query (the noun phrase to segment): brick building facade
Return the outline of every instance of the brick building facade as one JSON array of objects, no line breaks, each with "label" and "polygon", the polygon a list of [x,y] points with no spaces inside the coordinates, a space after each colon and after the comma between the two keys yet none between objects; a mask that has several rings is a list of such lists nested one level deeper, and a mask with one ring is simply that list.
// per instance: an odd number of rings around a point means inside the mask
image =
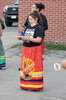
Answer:
[{"label": "brick building facade", "polygon": [[11,5],[12,2],[16,0],[0,0],[0,18],[4,19],[3,18],[3,8],[7,5]]},{"label": "brick building facade", "polygon": [[[45,37],[45,41],[48,42],[54,42],[54,44],[57,40],[59,43],[65,43],[66,45],[66,0],[41,0],[42,3],[45,4],[45,10],[42,11],[41,13],[42,13],[47,17],[48,25],[48,30],[44,33],[46,33]],[[19,0],[19,21],[22,21],[24,23],[26,19],[28,14],[30,13],[32,4],[37,3],[35,2],[40,3],[40,0]],[[19,23],[19,32],[21,32],[21,26]]]}]

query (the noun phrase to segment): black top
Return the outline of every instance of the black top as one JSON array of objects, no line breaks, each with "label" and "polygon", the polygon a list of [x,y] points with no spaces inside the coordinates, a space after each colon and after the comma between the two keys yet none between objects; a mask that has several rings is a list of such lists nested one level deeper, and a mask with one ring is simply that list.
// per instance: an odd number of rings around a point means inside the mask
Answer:
[{"label": "black top", "polygon": [[48,25],[46,17],[40,13],[41,17],[43,21],[43,27],[44,31],[47,30],[48,30]]},{"label": "black top", "polygon": [[[43,29],[41,25],[37,25],[32,27],[26,28],[25,32],[25,36],[31,37],[32,38],[41,37],[43,40],[44,36],[44,32]],[[40,43],[36,43],[29,41],[25,41],[24,43],[23,41],[23,46],[28,47],[38,46],[42,44]]]},{"label": "black top", "polygon": [[29,18],[27,16],[26,22],[23,24],[27,27],[30,27]]},{"label": "black top", "polygon": [[[44,32],[46,30],[48,30],[48,25],[46,17],[40,13],[40,15],[43,21],[43,28]],[[31,26],[30,25],[28,17],[27,17],[26,21],[24,25],[27,27]]]}]

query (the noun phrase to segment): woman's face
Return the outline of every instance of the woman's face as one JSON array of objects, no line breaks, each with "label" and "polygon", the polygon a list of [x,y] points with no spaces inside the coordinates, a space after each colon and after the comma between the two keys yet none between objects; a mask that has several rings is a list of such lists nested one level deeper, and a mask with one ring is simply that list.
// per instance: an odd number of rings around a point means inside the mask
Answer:
[{"label": "woman's face", "polygon": [[29,19],[30,25],[36,24],[37,22],[37,18],[35,19],[30,16],[29,15]]},{"label": "woman's face", "polygon": [[37,9],[35,4],[33,4],[31,10],[31,12],[38,11],[38,9]]}]

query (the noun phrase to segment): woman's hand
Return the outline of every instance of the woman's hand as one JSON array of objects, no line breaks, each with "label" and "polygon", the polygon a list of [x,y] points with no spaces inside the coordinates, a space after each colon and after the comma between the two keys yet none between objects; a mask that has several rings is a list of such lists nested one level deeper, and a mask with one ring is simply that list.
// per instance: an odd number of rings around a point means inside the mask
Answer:
[{"label": "woman's hand", "polygon": [[21,39],[24,40],[29,40],[29,37],[25,36],[21,36]]},{"label": "woman's hand", "polygon": [[21,36],[17,36],[17,39],[20,40],[21,40]]},{"label": "woman's hand", "polygon": [[29,39],[29,37],[25,36],[17,36],[18,41],[19,40],[23,40],[24,41]]}]

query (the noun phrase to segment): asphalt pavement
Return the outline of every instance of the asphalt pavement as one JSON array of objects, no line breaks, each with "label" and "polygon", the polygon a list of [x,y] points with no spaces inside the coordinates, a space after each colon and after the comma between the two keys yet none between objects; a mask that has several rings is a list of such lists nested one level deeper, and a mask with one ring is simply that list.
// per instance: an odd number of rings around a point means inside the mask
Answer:
[{"label": "asphalt pavement", "polygon": [[56,51],[50,50],[52,51],[45,50],[43,65],[44,67],[44,89],[41,91],[28,91],[20,89],[20,73],[18,69],[20,66],[21,57],[21,53],[22,47],[14,48],[15,49],[10,48],[10,47],[18,42],[22,42],[17,40],[18,30],[18,23],[15,24],[14,23],[12,27],[5,27],[7,28],[3,31],[3,35],[2,39],[5,51],[6,61],[6,68],[8,69],[4,70],[0,70],[0,100],[66,100],[66,69],[65,71],[62,67],[60,71],[55,71],[54,67],[54,63],[60,63],[61,65],[61,63],[65,58],[66,60],[66,51]]}]

